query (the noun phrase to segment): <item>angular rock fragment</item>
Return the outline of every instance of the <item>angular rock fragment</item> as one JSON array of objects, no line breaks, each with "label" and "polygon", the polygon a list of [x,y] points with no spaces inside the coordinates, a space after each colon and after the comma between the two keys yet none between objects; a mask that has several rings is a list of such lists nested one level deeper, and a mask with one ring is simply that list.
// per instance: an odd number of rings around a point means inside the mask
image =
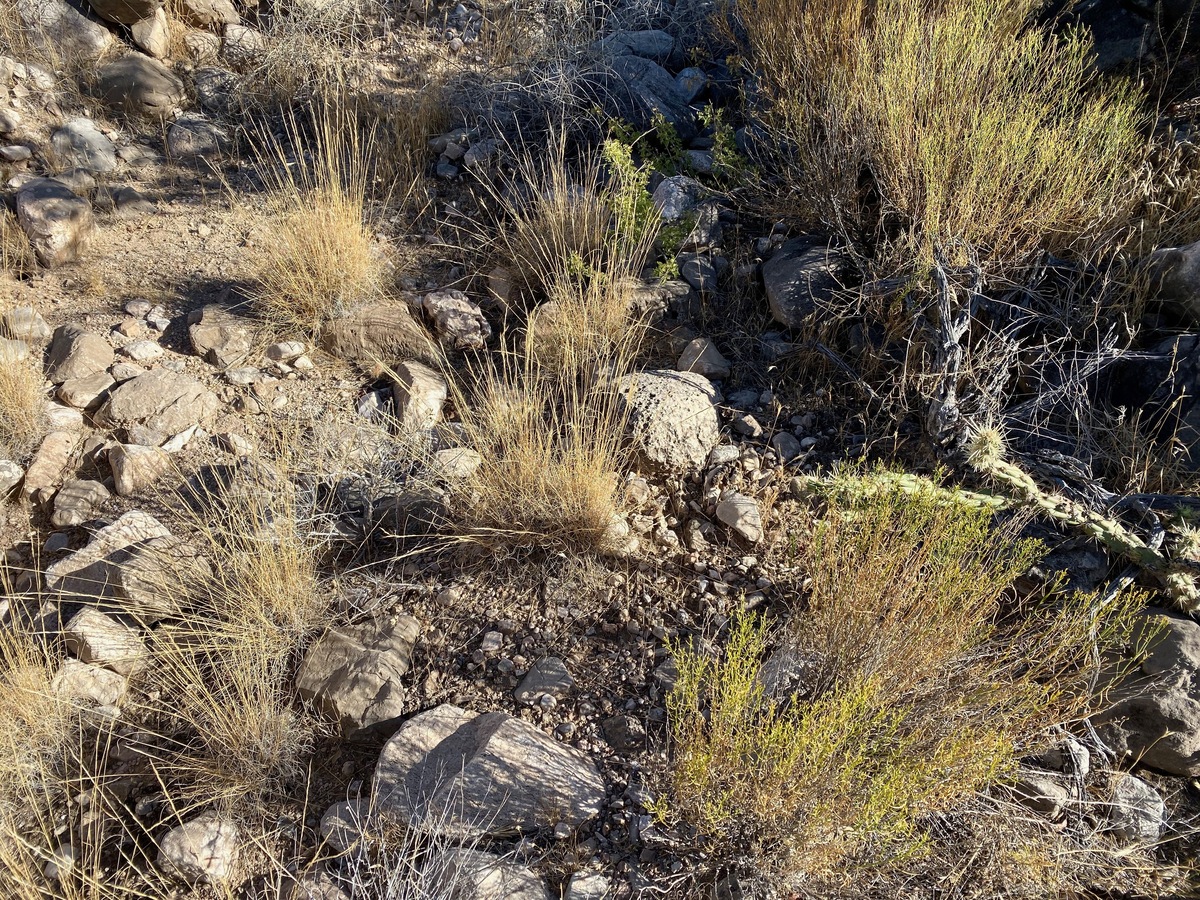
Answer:
[{"label": "angular rock fragment", "polygon": [[621,381],[619,389],[627,408],[627,430],[641,461],[653,471],[664,473],[689,473],[701,469],[720,436],[720,427],[715,404],[719,394],[705,377],[691,372],[647,371],[628,376]]},{"label": "angular rock fragment", "polygon": [[58,180],[46,178],[35,178],[25,183],[17,192],[16,208],[18,220],[40,263],[50,269],[76,261],[88,243],[94,230],[94,220],[90,204]]},{"label": "angular rock fragment", "polygon": [[351,734],[396,720],[408,711],[406,702],[408,695],[403,679],[410,667],[412,649],[419,633],[419,623],[410,617],[401,617],[383,629],[368,623],[328,631],[309,648],[297,674],[296,687],[301,697],[311,702],[323,713],[336,719],[345,733]]}]

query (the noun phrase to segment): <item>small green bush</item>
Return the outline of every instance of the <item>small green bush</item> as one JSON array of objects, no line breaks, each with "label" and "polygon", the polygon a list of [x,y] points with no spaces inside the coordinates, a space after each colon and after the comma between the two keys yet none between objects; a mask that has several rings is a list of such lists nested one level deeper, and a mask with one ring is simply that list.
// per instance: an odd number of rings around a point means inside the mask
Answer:
[{"label": "small green bush", "polygon": [[842,481],[802,555],[810,582],[804,609],[777,637],[782,649],[804,658],[810,673],[800,693],[783,703],[766,695],[760,673],[769,641],[764,623],[747,615],[733,622],[725,651],[714,656],[687,646],[674,647],[679,676],[666,702],[674,753],[668,811],[696,828],[719,859],[753,858],[758,869],[776,875],[826,875],[850,865],[885,868],[920,855],[927,845],[922,818],[952,806],[1006,772],[1018,748],[1053,723],[1067,721],[1089,705],[1091,653],[1124,638],[1141,596],[1121,597],[1098,622],[1094,595],[1075,595],[1040,604],[1015,602],[1009,584],[1039,556],[1038,545],[1017,539],[1014,526],[995,526],[990,511],[957,501],[930,482],[915,491],[869,475]]}]

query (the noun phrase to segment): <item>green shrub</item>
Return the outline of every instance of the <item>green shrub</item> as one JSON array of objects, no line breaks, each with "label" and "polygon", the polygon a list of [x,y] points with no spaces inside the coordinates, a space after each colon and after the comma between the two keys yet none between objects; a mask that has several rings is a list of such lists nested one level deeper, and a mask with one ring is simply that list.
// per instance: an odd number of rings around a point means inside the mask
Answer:
[{"label": "green shrub", "polygon": [[1017,749],[1051,724],[1068,720],[1089,705],[1092,650],[1124,639],[1141,596],[1120,597],[1098,622],[1094,595],[1074,595],[1039,604],[1015,602],[1009,584],[1040,554],[1037,545],[1017,538],[1014,526],[995,526],[990,511],[952,500],[930,482],[916,491],[865,475],[860,491],[848,478],[832,499],[801,557],[809,580],[804,609],[777,637],[782,650],[803,659],[808,673],[798,694],[783,703],[766,695],[760,673],[769,641],[764,624],[747,615],[733,622],[725,650],[714,657],[690,647],[674,647],[679,676],[667,703],[673,750],[669,811],[697,829],[719,859],[754,858],[756,868],[774,875],[825,875],[851,864],[883,869],[921,854],[927,842],[921,826],[924,817],[952,806],[1006,772]]},{"label": "green shrub", "polygon": [[876,244],[876,265],[885,270],[927,266],[938,256],[954,266],[974,262],[992,269],[1023,263],[1038,251],[1090,253],[1129,218],[1135,202],[1129,182],[1144,152],[1139,93],[1131,87],[1094,74],[1088,42],[1078,33],[1056,38],[1030,20],[1043,4],[1030,0],[738,0],[734,15],[761,88],[765,123],[778,139],[780,162],[788,176],[790,212],[819,221],[859,242]]}]

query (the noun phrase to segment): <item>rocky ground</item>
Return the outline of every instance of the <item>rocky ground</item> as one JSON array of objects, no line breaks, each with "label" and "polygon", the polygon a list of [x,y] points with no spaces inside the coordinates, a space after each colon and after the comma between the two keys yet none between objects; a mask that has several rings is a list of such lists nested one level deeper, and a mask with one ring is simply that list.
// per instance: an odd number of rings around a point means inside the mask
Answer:
[{"label": "rocky ground", "polygon": [[[613,117],[671,123],[689,172],[652,176],[652,201],[667,226],[688,223],[661,278],[647,277],[635,300],[652,324],[626,399],[634,468],[623,476],[619,554],[512,553],[429,534],[430,512],[479,466],[479,456],[446,436],[458,400],[429,361],[396,357],[397,334],[414,318],[455,360],[494,345],[502,329],[505,272],[481,271],[469,246],[487,200],[473,185],[509,163],[503,132],[463,118],[430,137],[424,163],[429,201],[419,214],[382,207],[374,244],[395,267],[388,295],[351,310],[319,335],[289,331],[260,318],[252,300],[263,248],[276,239],[272,200],[261,178],[243,79],[271,49],[270,11],[219,0],[70,4],[65,0],[14,0],[25,38],[0,57],[0,198],[34,257],[0,277],[0,361],[39,360],[45,379],[45,430],[30,453],[0,460],[1,601],[9,628],[33,622],[55,649],[54,692],[112,728],[103,781],[133,838],[98,855],[101,889],[78,878],[89,800],[82,794],[60,811],[41,896],[149,896],[132,870],[150,870],[173,896],[568,898],[749,895],[770,890],[743,861],[711,859],[697,836],[660,815],[669,755],[666,696],[676,678],[671,648],[687,637],[713,641],[738,613],[782,607],[803,593],[794,549],[814,520],[808,481],[838,463],[886,457],[926,471],[938,460],[912,416],[881,427],[853,370],[804,331],[822,300],[840,289],[850,262],[825,240],[754,216],[713,175],[721,148],[698,116],[707,104],[736,104],[726,62],[689,53],[696,21],[681,8],[601,38]],[[304,776],[274,795],[269,815],[249,816],[225,804],[177,806],[150,761],[166,745],[144,716],[160,630],[185,617],[189,586],[221,576],[197,534],[218,518],[230,484],[252,491],[259,514],[293,514],[316,546],[329,616],[287,663],[290,704],[315,723]],[[1095,859],[1096,883],[1131,858],[1139,891],[1188,897],[1200,776],[1200,624],[1150,572],[1145,621],[1162,623],[1165,635],[1104,712],[1079,727],[1061,727],[1021,761],[1012,780],[944,819],[946,835],[1013,826]],[[1116,364],[1114,404],[1172,409],[1186,466],[1195,464],[1200,243],[1159,256],[1161,289],[1136,347]],[[478,78],[491,22],[476,5],[415,10],[354,50],[379,64],[367,80],[380,93],[434,65]],[[1100,588],[1125,570],[1121,552],[1059,523],[1031,525],[1053,550],[1028,580],[1044,586],[1058,570],[1084,589]],[[999,896],[985,858],[952,876],[923,873],[865,885],[846,878],[783,889],[795,896],[830,896],[837,890],[928,896]],[[1155,54],[1141,12],[1083,3],[1077,15],[1096,30],[1102,63],[1118,67]],[[1171,120],[1183,144],[1195,140],[1196,110],[1184,97]],[[46,40],[62,59],[88,59],[81,82],[47,67]],[[416,464],[409,456],[414,433],[436,435]],[[393,838],[395,821],[422,837]]]}]

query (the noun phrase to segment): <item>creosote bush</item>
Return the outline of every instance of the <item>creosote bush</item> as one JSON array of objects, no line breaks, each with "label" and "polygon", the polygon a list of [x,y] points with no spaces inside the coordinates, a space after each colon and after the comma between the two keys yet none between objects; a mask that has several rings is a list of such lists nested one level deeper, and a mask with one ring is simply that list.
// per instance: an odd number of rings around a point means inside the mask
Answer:
[{"label": "creosote bush", "polygon": [[1079,714],[1092,701],[1089,678],[1093,650],[1124,640],[1143,597],[1124,595],[1099,614],[1093,595],[1058,596],[1040,605],[1011,596],[1010,583],[1040,555],[1037,545],[1017,539],[1015,525],[994,525],[991,512],[951,500],[952,494],[874,484],[870,475],[845,481],[831,498],[802,555],[811,582],[804,607],[778,635],[778,652],[792,655],[806,673],[796,697],[770,697],[763,684],[763,666],[771,636],[764,623],[748,615],[734,621],[724,651],[714,656],[692,647],[675,647],[679,678],[667,701],[674,756],[669,806],[729,859],[752,853],[757,866],[776,875],[829,875],[849,864],[883,869],[922,854],[927,842],[920,823],[994,781],[1010,767],[1016,748],[1029,744],[1044,728]]},{"label": "creosote bush", "polygon": [[951,265],[977,263],[989,270],[1022,264],[1038,252],[1089,254],[1126,223],[1135,203],[1129,182],[1144,152],[1139,95],[1131,86],[1098,77],[1090,64],[1088,43],[1079,33],[1056,37],[1031,22],[1041,0],[739,0],[732,10],[762,90],[764,122],[778,140],[782,170],[791,173],[791,211],[864,244],[875,244],[873,264],[887,275],[915,267],[918,274],[940,257]]}]

